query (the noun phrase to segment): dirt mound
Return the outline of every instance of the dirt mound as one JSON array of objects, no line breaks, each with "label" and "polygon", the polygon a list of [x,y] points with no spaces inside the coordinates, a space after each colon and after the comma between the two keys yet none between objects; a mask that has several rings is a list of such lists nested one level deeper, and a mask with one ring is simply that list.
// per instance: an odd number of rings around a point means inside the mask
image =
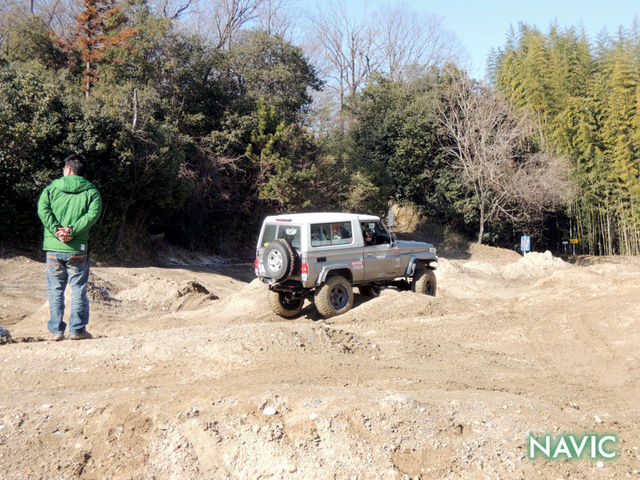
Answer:
[{"label": "dirt mound", "polygon": [[512,293],[508,288],[510,282],[503,277],[501,266],[481,261],[472,261],[466,262],[441,259],[436,272],[438,283],[438,297],[461,299],[467,302],[476,303],[480,300],[495,298],[503,298],[506,293]]},{"label": "dirt mound", "polygon": [[354,309],[341,316],[331,318],[329,322],[337,324],[350,323],[361,324],[365,323],[370,325],[387,322],[392,319],[416,317],[422,315],[438,315],[442,310],[443,299],[435,297],[414,293],[410,291],[403,291],[392,288],[382,289],[380,296],[376,298],[371,298],[357,295]]},{"label": "dirt mound", "polygon": [[[252,478],[313,479],[320,478],[459,479],[492,478],[588,479],[637,477],[640,414],[637,410],[640,330],[640,264],[601,263],[570,267],[543,253],[525,259],[488,248],[476,255],[440,259],[436,275],[439,287],[436,298],[389,288],[373,299],[357,294],[354,309],[343,315],[321,321],[308,303],[298,318],[284,320],[270,313],[264,284],[198,268],[160,269],[96,268],[92,277],[91,342],[45,341],[48,312],[42,262],[0,262],[0,296],[6,318],[22,320],[9,326],[13,338],[0,345],[0,477],[17,478]],[[526,457],[528,431],[540,435],[563,432],[616,434],[618,457],[613,460],[532,461]],[[525,281],[512,281],[508,275],[525,275]],[[204,301],[213,291],[222,299]],[[192,307],[179,303],[193,298]]]},{"label": "dirt mound", "polygon": [[548,276],[536,282],[532,285],[531,292],[542,290],[549,292],[549,290],[563,291],[567,289],[572,289],[576,285],[582,285],[587,284],[598,285],[604,280],[602,275],[595,272],[586,271],[582,269],[578,270],[574,269],[564,269],[562,270],[553,272]]},{"label": "dirt mound", "polygon": [[503,248],[484,245],[478,245],[477,243],[473,243],[468,246],[468,251],[470,255],[469,261],[478,261],[491,264],[498,267],[507,265],[516,262],[522,258],[520,254],[512,250]]},{"label": "dirt mound", "polygon": [[115,285],[105,280],[91,272],[87,284],[87,294],[91,302],[106,304],[110,304],[113,302],[119,302],[119,300],[113,296],[118,290]]},{"label": "dirt mound", "polygon": [[281,319],[272,314],[268,306],[267,295],[268,287],[258,279],[256,278],[222,301],[218,308],[220,314],[241,322],[250,322],[263,321],[271,319]]},{"label": "dirt mound", "polygon": [[123,290],[118,295],[118,299],[145,305],[148,309],[174,312],[181,310],[192,310],[196,308],[200,308],[213,301],[218,299],[217,295],[212,294],[202,285],[195,281],[190,281],[180,284],[173,280],[154,277],[143,281],[135,287]]},{"label": "dirt mound", "polygon": [[503,267],[502,271],[503,277],[509,280],[537,278],[548,275],[557,270],[566,268],[570,268],[570,264],[566,263],[561,259],[552,255],[550,251],[545,251],[544,253],[532,252],[528,253],[515,263]]}]

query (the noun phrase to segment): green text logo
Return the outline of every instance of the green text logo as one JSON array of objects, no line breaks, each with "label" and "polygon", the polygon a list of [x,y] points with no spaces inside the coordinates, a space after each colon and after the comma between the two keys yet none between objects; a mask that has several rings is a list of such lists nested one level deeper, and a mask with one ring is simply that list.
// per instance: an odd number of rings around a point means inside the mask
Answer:
[{"label": "green text logo", "polygon": [[546,434],[540,437],[528,435],[527,455],[529,459],[543,458],[550,459],[577,459],[582,458],[611,460],[617,457],[618,453],[616,449],[617,437],[612,434],[585,434],[581,435],[565,434],[554,436]]}]

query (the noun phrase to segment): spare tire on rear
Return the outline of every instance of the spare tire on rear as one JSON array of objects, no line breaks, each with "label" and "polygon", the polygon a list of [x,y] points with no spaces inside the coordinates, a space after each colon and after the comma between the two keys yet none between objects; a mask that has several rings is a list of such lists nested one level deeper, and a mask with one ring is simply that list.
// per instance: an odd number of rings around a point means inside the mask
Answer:
[{"label": "spare tire on rear", "polygon": [[284,281],[294,274],[297,263],[297,254],[289,242],[284,239],[279,239],[270,243],[265,249],[262,260],[263,266],[267,276],[278,282]]}]

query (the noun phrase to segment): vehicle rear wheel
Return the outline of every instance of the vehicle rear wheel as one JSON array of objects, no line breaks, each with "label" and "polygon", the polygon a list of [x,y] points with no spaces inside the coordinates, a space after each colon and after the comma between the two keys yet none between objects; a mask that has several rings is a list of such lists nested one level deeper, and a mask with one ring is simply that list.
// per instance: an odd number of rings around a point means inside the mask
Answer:
[{"label": "vehicle rear wheel", "polygon": [[368,297],[375,298],[379,296],[381,292],[381,287],[378,285],[363,285],[358,287],[359,292],[360,294]]},{"label": "vehicle rear wheel", "polygon": [[327,318],[345,313],[352,308],[354,301],[354,296],[352,287],[348,280],[341,276],[337,275],[328,278],[324,284],[315,292],[315,302],[317,310],[322,316]]},{"label": "vehicle rear wheel", "polygon": [[268,292],[268,299],[271,310],[276,314],[284,318],[291,318],[297,316],[303,308],[304,298],[300,297],[296,297],[293,293],[275,291],[270,289]]},{"label": "vehicle rear wheel", "polygon": [[267,276],[277,281],[283,281],[292,276],[295,270],[297,262],[297,256],[295,251],[292,247],[290,243],[283,239],[279,239],[270,243],[266,248],[264,252],[262,262]]},{"label": "vehicle rear wheel", "polygon": [[437,283],[435,274],[433,270],[422,267],[422,268],[417,269],[415,274],[411,285],[414,292],[428,295],[435,296],[436,294]]}]

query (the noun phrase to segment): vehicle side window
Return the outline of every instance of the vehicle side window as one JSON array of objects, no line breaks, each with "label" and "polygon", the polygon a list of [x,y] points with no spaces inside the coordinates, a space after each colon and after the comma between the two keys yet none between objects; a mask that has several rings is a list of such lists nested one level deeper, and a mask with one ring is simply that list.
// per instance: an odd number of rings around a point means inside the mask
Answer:
[{"label": "vehicle side window", "polygon": [[330,224],[311,224],[310,229],[311,245],[315,247],[320,246],[331,245],[331,228]]},{"label": "vehicle side window", "polygon": [[334,222],[336,223],[310,224],[311,244],[314,247],[331,245],[346,244],[352,243],[353,239],[351,224],[350,222]]}]

